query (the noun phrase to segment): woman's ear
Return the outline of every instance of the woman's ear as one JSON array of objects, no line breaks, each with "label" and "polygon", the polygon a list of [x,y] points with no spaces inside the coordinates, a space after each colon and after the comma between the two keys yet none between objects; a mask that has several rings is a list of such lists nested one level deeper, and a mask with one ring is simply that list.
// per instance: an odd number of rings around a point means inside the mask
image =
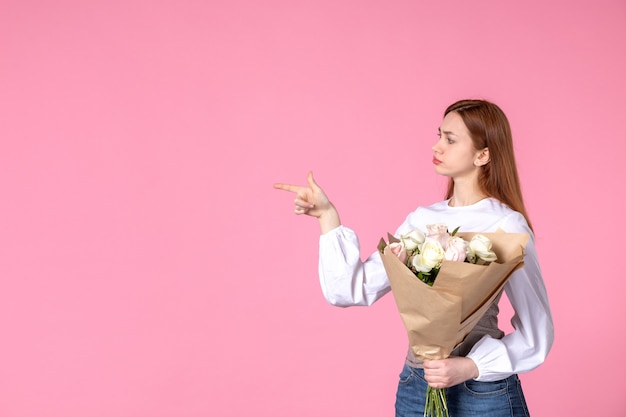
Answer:
[{"label": "woman's ear", "polygon": [[474,164],[478,167],[484,166],[490,162],[490,157],[489,150],[486,146],[485,148],[478,152]]}]

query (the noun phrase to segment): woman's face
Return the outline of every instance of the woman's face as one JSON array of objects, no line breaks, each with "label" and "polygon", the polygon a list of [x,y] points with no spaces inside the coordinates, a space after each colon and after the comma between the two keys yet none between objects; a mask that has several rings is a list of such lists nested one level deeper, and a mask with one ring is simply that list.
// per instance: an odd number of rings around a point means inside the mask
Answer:
[{"label": "woman's face", "polygon": [[455,112],[450,112],[445,116],[439,129],[439,139],[432,148],[434,153],[433,158],[433,162],[435,166],[435,171],[440,174],[451,177],[457,181],[465,178],[470,179],[476,179],[480,168],[484,164],[481,159],[484,150],[476,150],[469,132],[460,115]]}]

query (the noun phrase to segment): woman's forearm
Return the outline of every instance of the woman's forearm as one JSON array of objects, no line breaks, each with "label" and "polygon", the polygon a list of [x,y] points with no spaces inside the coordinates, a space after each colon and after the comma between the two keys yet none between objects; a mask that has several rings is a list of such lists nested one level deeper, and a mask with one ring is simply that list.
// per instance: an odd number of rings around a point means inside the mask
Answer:
[{"label": "woman's forearm", "polygon": [[322,235],[340,226],[341,224],[340,218],[338,212],[333,204],[331,203],[328,209],[323,211],[318,218]]}]

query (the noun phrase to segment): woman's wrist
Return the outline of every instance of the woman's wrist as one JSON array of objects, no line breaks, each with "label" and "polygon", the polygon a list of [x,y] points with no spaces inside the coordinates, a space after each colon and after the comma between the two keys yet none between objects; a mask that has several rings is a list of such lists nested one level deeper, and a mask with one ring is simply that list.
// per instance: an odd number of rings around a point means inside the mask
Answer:
[{"label": "woman's wrist", "polygon": [[320,216],[318,218],[320,225],[321,233],[324,234],[340,226],[341,224],[338,212],[331,202],[329,208],[321,212]]},{"label": "woman's wrist", "polygon": [[466,367],[467,371],[468,379],[475,379],[479,377],[480,373],[478,367],[476,363],[473,359],[466,357]]}]

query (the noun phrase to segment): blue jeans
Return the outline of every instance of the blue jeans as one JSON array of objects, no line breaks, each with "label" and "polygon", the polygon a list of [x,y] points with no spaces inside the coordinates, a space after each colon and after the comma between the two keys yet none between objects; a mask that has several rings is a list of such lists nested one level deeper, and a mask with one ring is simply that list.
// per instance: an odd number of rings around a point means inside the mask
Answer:
[{"label": "blue jeans", "polygon": [[[493,382],[479,382],[470,380],[447,389],[447,399],[450,417],[530,417],[525,401],[520,381],[517,375],[513,375],[508,378]],[[396,398],[396,417],[423,417],[427,384],[424,378],[423,369],[413,368],[405,365],[401,373]]]}]

